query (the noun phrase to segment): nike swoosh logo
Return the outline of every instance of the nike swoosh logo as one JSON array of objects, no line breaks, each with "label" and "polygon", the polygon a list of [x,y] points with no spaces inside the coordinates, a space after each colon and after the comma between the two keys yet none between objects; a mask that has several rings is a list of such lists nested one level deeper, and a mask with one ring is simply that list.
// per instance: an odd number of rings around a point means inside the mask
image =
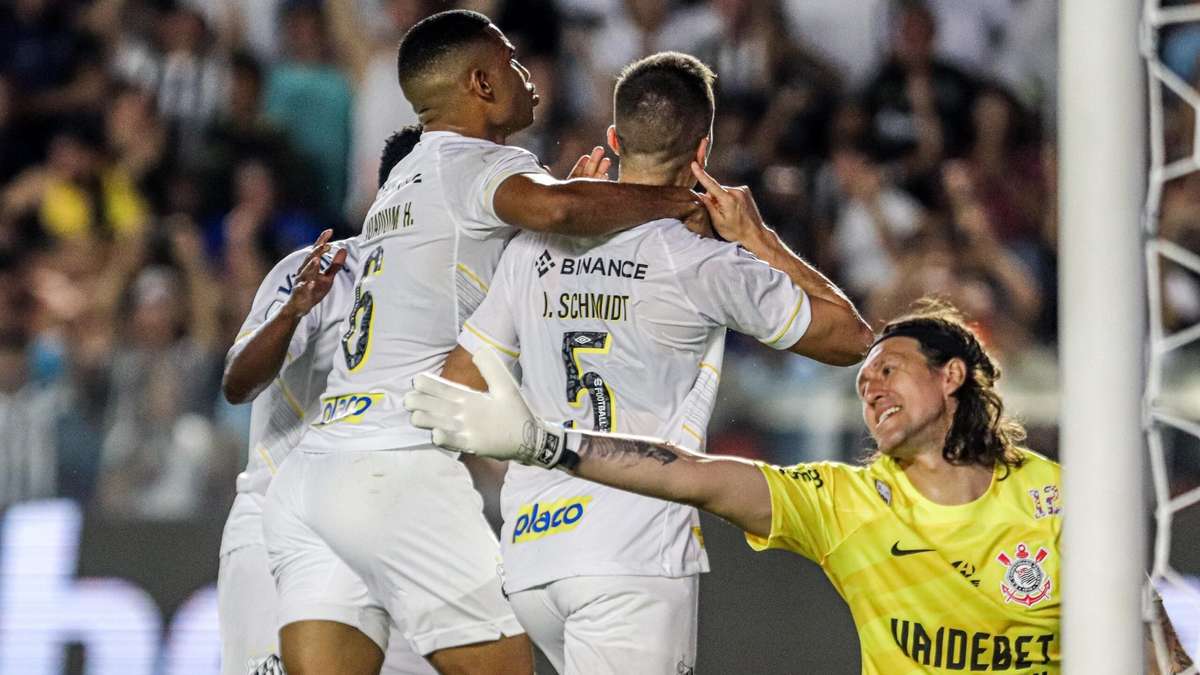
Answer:
[{"label": "nike swoosh logo", "polygon": [[899,541],[896,541],[891,548],[892,555],[897,556],[902,556],[926,552],[931,552],[935,550],[930,548],[914,549],[899,549]]}]

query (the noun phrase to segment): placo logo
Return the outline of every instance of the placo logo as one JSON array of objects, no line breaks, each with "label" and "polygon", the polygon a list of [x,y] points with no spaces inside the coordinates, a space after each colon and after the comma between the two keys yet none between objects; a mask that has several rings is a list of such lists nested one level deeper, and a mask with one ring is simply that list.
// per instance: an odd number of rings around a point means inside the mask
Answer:
[{"label": "placo logo", "polygon": [[217,675],[220,649],[216,615],[216,591],[212,584],[198,591],[178,610],[164,637],[161,612],[146,590],[126,580],[113,578],[74,578],[82,519],[79,505],[67,500],[20,503],[7,510],[0,535],[0,675],[58,675],[65,670],[66,644],[77,643],[83,645],[88,675]]},{"label": "placo logo", "polygon": [[545,503],[536,503],[523,506],[519,509],[512,537],[513,544],[531,541],[550,535],[573,530],[584,516],[586,506],[592,501],[592,496],[582,496]]},{"label": "placo logo", "polygon": [[352,424],[359,424],[368,410],[383,398],[383,393],[371,392],[373,393],[354,393],[321,399],[321,419],[313,425],[320,426],[344,422]]}]

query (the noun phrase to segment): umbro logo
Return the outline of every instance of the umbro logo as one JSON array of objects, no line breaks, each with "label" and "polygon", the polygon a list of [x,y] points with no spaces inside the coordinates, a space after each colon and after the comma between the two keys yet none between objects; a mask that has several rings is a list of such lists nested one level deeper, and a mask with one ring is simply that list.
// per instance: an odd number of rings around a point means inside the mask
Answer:
[{"label": "umbro logo", "polygon": [[898,557],[920,553],[931,552],[935,550],[930,548],[912,549],[903,549],[899,548],[899,541],[896,541],[891,548],[891,554]]},{"label": "umbro logo", "polygon": [[557,265],[553,260],[547,249],[545,250],[535,259],[535,269],[537,270],[539,277],[543,276]]}]

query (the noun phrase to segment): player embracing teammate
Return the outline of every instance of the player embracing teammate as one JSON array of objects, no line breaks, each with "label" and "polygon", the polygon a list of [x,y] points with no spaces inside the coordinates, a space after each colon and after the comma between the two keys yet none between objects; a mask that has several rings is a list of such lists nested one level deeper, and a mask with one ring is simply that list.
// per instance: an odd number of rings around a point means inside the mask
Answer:
[{"label": "player embracing teammate", "polygon": [[[392,171],[369,212],[358,240],[359,262],[353,294],[317,418],[270,483],[262,524],[279,600],[280,649],[290,673],[377,673],[387,644],[389,623],[401,624],[404,639],[442,673],[530,673],[532,650],[501,591],[498,544],[482,516],[480,500],[457,456],[431,445],[428,433],[413,427],[401,402],[416,374],[441,368],[465,321],[484,298],[504,247],[519,228],[580,236],[601,236],[657,218],[707,218],[703,203],[687,188],[552,179],[529,152],[503,144],[507,136],[531,124],[537,95],[511,44],[485,16],[473,12],[453,11],[435,15],[413,26],[399,46],[400,85],[425,126],[419,143]],[[357,621],[332,621],[311,610],[313,594],[330,597],[326,572],[341,560],[366,586],[366,601]]]},{"label": "player embracing teammate", "polygon": [[[536,412],[555,426],[661,437],[691,450],[702,450],[721,370],[727,326],[769,345],[839,365],[858,362],[870,342],[870,332],[845,296],[764,227],[734,228],[735,221],[712,221],[724,241],[699,236],[674,219],[659,219],[607,237],[581,239],[543,233],[521,232],[506,249],[487,297],[465,325],[444,376],[481,387],[478,374],[458,367],[468,363],[464,352],[491,348],[522,368],[524,392]],[[562,473],[515,465],[508,468],[501,497],[505,590],[520,622],[562,675],[690,672],[696,662],[698,574],[709,569],[696,509],[591,483]],[[620,159],[620,183],[691,187],[698,180],[692,169],[706,161],[714,114],[713,73],[693,56],[662,52],[629,65],[617,81],[608,143]]]}]

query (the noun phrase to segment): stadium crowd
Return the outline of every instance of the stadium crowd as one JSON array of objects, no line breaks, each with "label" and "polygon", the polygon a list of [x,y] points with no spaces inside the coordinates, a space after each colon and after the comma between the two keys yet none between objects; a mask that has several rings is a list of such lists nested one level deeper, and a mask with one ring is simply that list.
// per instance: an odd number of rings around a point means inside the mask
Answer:
[{"label": "stadium crowd", "polygon": [[[512,138],[564,177],[579,154],[604,141],[613,79],[623,65],[650,52],[672,48],[696,55],[718,72],[718,110],[709,172],[727,184],[750,184],[768,223],[847,291],[873,324],[929,293],[943,294],[969,314],[1004,366],[1015,409],[1027,416],[1035,447],[1053,454],[1055,444],[1056,162],[1054,147],[1056,4],[1039,0],[486,0],[453,3],[436,0],[15,0],[0,7],[0,509],[19,500],[57,495],[77,499],[110,516],[167,520],[224,513],[243,459],[250,406],[230,406],[219,395],[222,360],[264,274],[280,258],[332,226],[339,237],[355,235],[375,192],[379,150],[389,133],[417,119],[396,85],[395,44],[406,28],[433,11],[462,5],[491,15],[515,43],[542,97],[534,127]],[[731,342],[709,450],[787,463],[825,457],[854,458],[865,445],[849,385],[855,375]],[[1200,179],[1194,174],[1167,187],[1162,219],[1171,239],[1200,251]],[[1200,282],[1179,268],[1166,267],[1162,283],[1175,329],[1200,320]],[[1160,45],[1170,68],[1190,83],[1200,79],[1200,31],[1180,28]],[[1195,110],[1179,101],[1168,107],[1168,148],[1190,153]]]}]

